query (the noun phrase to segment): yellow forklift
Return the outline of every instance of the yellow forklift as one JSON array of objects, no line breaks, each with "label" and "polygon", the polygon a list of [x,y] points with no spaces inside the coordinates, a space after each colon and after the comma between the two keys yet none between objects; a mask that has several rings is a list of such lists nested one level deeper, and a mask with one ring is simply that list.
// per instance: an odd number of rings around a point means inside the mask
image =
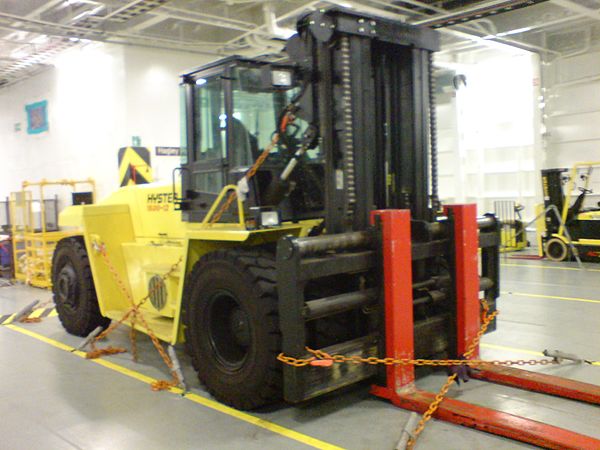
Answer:
[{"label": "yellow forklift", "polygon": [[[549,259],[553,261],[563,261],[575,256],[573,250],[577,252],[581,260],[600,262],[600,201],[593,206],[586,206],[586,200],[593,192],[590,187],[594,170],[600,168],[600,162],[582,162],[576,164],[570,169],[563,168],[542,170],[542,183],[544,199],[544,203],[547,213],[538,227],[538,239],[540,251]],[[560,219],[548,209],[552,204],[560,211]],[[580,193],[573,199],[573,194],[577,189]]]},{"label": "yellow forklift", "polygon": [[[121,319],[131,306],[130,298],[140,301],[146,324],[128,319],[123,322],[170,344],[184,342],[202,382],[218,400],[241,409],[252,409],[282,398],[297,403],[382,373],[371,365],[351,365],[340,371],[284,366],[276,358],[280,352],[297,357],[307,356],[305,347],[360,356],[384,355],[383,304],[382,219],[373,217],[377,211],[410,210],[412,232],[402,240],[412,246],[412,260],[403,272],[412,276],[403,284],[414,297],[415,352],[420,358],[458,356],[454,335],[457,266],[454,260],[455,219],[451,212],[441,213],[437,192],[437,159],[431,61],[440,41],[436,31],[335,9],[315,12],[298,21],[298,34],[286,43],[287,60],[275,63],[230,56],[182,75],[183,164],[174,173],[172,186],[151,184],[123,187],[96,205],[71,208],[60,214],[60,226],[80,230],[80,235],[59,241],[53,260],[53,291],[59,318],[68,332],[82,336]],[[481,219],[481,244],[485,294],[491,312],[499,295],[497,222],[492,216]]]}]

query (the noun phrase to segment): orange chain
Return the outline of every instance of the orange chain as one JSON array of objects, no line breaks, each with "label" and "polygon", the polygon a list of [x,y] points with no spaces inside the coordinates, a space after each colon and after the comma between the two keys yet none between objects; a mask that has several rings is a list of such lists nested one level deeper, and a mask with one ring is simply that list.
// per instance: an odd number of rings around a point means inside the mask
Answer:
[{"label": "orange chain", "polygon": [[[265,148],[251,167],[244,176],[247,182],[253,177],[275,147],[279,141],[280,137],[279,132],[275,132],[271,141]],[[210,224],[214,224],[220,220],[222,216],[229,208],[237,196],[237,191],[232,191],[229,195],[225,203],[221,206],[219,210],[210,220]],[[292,113],[288,111],[282,120],[281,129],[285,130],[288,124],[292,123],[296,117]]]},{"label": "orange chain", "polygon": [[[154,346],[172,375],[172,381],[158,380],[151,384],[153,390],[161,390],[170,388],[179,384],[181,380],[174,369],[173,363],[153,331],[149,326],[140,308],[151,296],[159,287],[158,283],[136,304],[122,279],[111,261],[104,244],[94,244],[94,248],[100,253],[113,278],[124,295],[125,295],[131,306],[120,319],[112,324],[105,330],[92,340],[91,344],[92,350],[90,358],[99,356],[105,354],[119,353],[125,351],[125,349],[109,347],[107,349],[97,350],[94,343],[104,338],[120,325],[132,315],[130,336],[132,348],[132,353],[134,360],[137,360],[137,352],[136,337],[134,327],[135,321],[139,320],[142,325],[146,330]],[[179,260],[170,267],[169,271],[160,276],[163,281],[167,279],[171,274],[175,272],[184,258],[180,256]]]},{"label": "orange chain", "polygon": [[[257,159],[253,165],[243,177],[248,181],[255,175],[257,171],[267,158],[277,143],[279,139],[279,134],[275,133],[271,142],[263,151]],[[210,224],[213,224],[219,221],[224,213],[227,211],[237,196],[237,191],[232,191],[229,195],[225,203],[221,206],[219,210],[210,220]]]},{"label": "orange chain", "polygon": [[[486,302],[482,298],[483,316],[481,327],[464,353],[464,359],[442,359],[438,360],[422,359],[400,359],[388,357],[387,358],[352,356],[347,356],[336,354],[332,355],[320,350],[314,350],[306,347],[306,351],[314,356],[307,358],[296,358],[280,353],[277,358],[280,362],[296,367],[301,367],[310,365],[327,367],[335,363],[367,364],[430,366],[454,366],[465,365],[471,367],[479,367],[489,365],[543,365],[556,364],[555,360],[548,359],[514,360],[492,360],[468,359],[476,350],[484,333],[500,311],[495,311],[488,315],[489,308]],[[457,377],[457,374],[451,374],[422,417],[408,441],[407,448],[412,449],[418,436],[444,399],[450,387]]]},{"label": "orange chain", "polygon": [[[437,410],[447,394],[451,386],[459,374],[455,373],[448,377],[445,383],[421,418],[415,429],[412,433],[407,443],[407,449],[412,450],[420,433],[424,430],[426,424]],[[483,319],[480,329],[468,347],[463,356],[467,360],[473,353],[477,351],[481,338],[494,318],[500,313],[497,310],[489,315],[489,307],[485,299],[481,299],[483,311]],[[554,363],[554,360],[540,360],[539,364],[547,364]]]}]

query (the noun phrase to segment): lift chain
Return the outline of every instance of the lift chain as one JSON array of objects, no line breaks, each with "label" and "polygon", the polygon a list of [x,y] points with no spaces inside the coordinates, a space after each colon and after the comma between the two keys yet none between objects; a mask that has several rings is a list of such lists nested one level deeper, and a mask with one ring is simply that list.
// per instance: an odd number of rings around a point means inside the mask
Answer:
[{"label": "lift chain", "polygon": [[[265,148],[244,176],[245,180],[248,181],[253,177],[275,147],[278,143],[280,138],[280,134],[279,130],[285,131],[286,127],[295,120],[295,116],[293,113],[294,109],[294,105],[289,105],[286,112],[283,117],[280,126],[276,132],[274,133],[270,143]],[[219,221],[224,213],[226,212],[237,197],[237,191],[232,191],[226,200],[214,216],[210,219],[210,224],[213,224]]]},{"label": "lift chain", "polygon": [[[152,295],[159,287],[157,283],[140,301],[136,303],[121,277],[111,261],[104,244],[100,243],[94,242],[93,247],[101,256],[117,285],[129,302],[131,306],[119,320],[113,323],[105,330],[93,339],[90,344],[93,351],[86,353],[86,359],[93,359],[103,355],[121,353],[127,351],[123,348],[117,347],[110,347],[102,349],[98,349],[94,346],[96,342],[106,337],[132,315],[130,334],[133,360],[137,360],[137,351],[136,338],[134,326],[137,319],[147,332],[154,346],[171,373],[172,377],[172,381],[162,380],[157,380],[151,384],[152,390],[164,390],[178,385],[181,381],[175,370],[172,360],[165,351],[158,338],[148,324],[140,308]],[[164,281],[176,271],[183,260],[181,256],[177,262],[173,264],[167,272],[159,277]]]}]

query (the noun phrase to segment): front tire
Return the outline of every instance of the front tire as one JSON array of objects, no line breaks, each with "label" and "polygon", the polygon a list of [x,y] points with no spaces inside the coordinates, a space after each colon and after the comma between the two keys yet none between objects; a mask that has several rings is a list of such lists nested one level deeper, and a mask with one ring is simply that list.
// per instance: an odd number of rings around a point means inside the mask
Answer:
[{"label": "front tire", "polygon": [[52,266],[52,283],[53,299],[62,325],[70,333],[82,337],[86,336],[98,326],[105,328],[110,324],[110,319],[101,316],[88,257],[82,238],[75,237],[61,240],[57,245],[53,255]]},{"label": "front tire", "polygon": [[552,261],[560,262],[566,260],[569,255],[569,250],[565,242],[558,238],[552,238],[547,241],[545,248],[545,253],[547,258]]},{"label": "front tire", "polygon": [[203,256],[194,266],[187,279],[184,294],[183,323],[185,327],[186,348],[191,357],[199,378],[213,396],[222,402],[239,409],[254,409],[281,399],[282,370],[276,358],[281,348],[281,335],[279,329],[275,277],[275,263],[273,255],[261,250],[232,249],[213,252]]}]

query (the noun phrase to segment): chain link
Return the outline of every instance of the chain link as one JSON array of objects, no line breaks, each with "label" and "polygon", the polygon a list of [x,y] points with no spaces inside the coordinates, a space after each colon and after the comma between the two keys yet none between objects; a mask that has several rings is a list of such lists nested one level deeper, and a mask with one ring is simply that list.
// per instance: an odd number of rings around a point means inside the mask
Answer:
[{"label": "chain link", "polygon": [[[314,366],[326,367],[338,363],[364,364],[377,365],[381,364],[388,366],[394,365],[433,366],[467,366],[472,367],[518,365],[543,365],[556,364],[557,362],[551,359],[509,360],[491,360],[469,359],[477,350],[482,337],[491,323],[499,313],[499,311],[489,312],[489,307],[486,301],[482,298],[482,323],[479,330],[467,348],[462,359],[413,359],[405,358],[401,359],[388,357],[384,358],[355,356],[347,356],[336,354],[331,355],[321,350],[316,350],[306,347],[306,351],[314,356],[307,358],[296,358],[280,353],[277,358],[281,362],[295,367]],[[444,399],[451,385],[459,375],[455,373],[450,375],[422,417],[407,443],[407,448],[412,450],[418,436]]]},{"label": "chain link", "polygon": [[[410,437],[407,443],[407,449],[412,450],[420,433],[424,430],[426,424],[437,410],[447,394],[448,390],[456,379],[458,374],[453,372],[447,379],[445,383],[436,396],[433,402],[431,402]],[[468,361],[474,361],[467,359],[478,350],[481,338],[486,331],[490,324],[499,313],[497,310],[489,314],[489,306],[484,298],[480,300],[482,308],[482,322],[479,330],[474,338],[468,346],[463,356]],[[550,364],[555,362],[552,360],[539,360],[541,364]],[[529,362],[533,361],[535,365],[539,362],[536,360],[529,360]]]},{"label": "chain link", "polygon": [[[154,381],[151,386],[153,390],[163,390],[178,385],[181,381],[175,370],[172,360],[166,352],[153,331],[148,324],[143,313],[140,309],[160,286],[159,284],[155,284],[141,300],[136,303],[120,275],[114,266],[103,243],[94,242],[93,247],[101,256],[118,287],[125,296],[130,304],[130,308],[124,314],[117,322],[113,322],[107,329],[94,338],[90,344],[92,351],[87,354],[85,358],[92,358],[97,357],[103,354],[111,354],[125,351],[124,349],[109,347],[105,349],[97,349],[95,345],[96,342],[106,337],[115,329],[124,322],[131,316],[131,325],[130,336],[133,360],[137,360],[137,350],[135,329],[134,328],[137,319],[145,329],[153,344],[173,377],[171,381],[161,380]],[[164,281],[176,271],[183,260],[181,256],[176,263],[172,264],[169,270],[159,277]]]},{"label": "chain link", "polygon": [[[275,147],[279,141],[280,137],[279,132],[275,132],[270,143],[265,148],[251,167],[244,176],[247,182],[253,177]],[[224,213],[226,212],[237,197],[237,191],[232,191],[225,202],[211,219],[209,224],[213,224],[219,221]],[[282,129],[285,129],[286,126],[294,121],[295,117],[292,113],[288,111],[283,118]]]}]

